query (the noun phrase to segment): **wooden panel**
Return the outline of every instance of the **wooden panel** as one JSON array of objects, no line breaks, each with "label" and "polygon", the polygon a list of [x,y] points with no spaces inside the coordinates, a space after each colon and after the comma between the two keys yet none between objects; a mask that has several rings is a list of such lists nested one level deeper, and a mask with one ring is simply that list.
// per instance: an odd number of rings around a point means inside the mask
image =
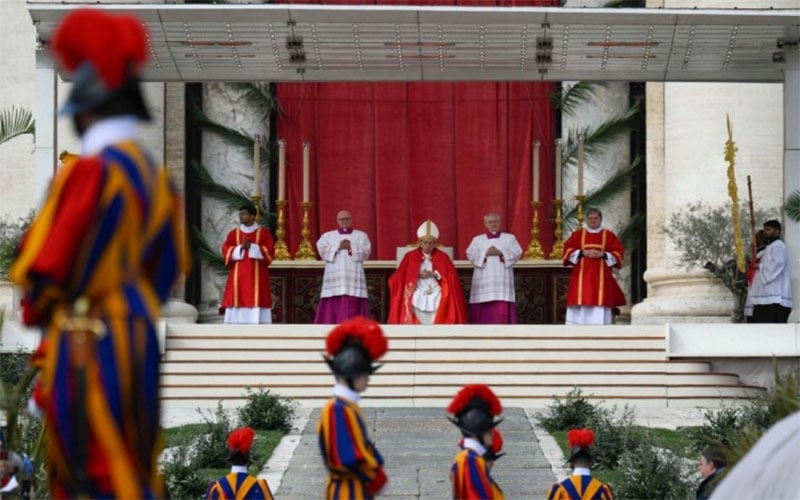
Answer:
[{"label": "wooden panel", "polygon": [[[558,266],[548,267],[515,267],[515,284],[519,321],[523,324],[563,324],[565,316],[564,300],[569,280],[569,269]],[[270,271],[273,300],[273,322],[308,324],[313,323],[316,306],[318,302],[324,269],[320,266],[293,266],[271,266]],[[370,314],[381,322],[385,322],[388,315],[389,295],[388,278],[394,271],[394,265],[379,266],[373,265],[366,267],[366,273]],[[457,270],[467,303],[471,287],[472,269],[467,266],[458,266]]]}]

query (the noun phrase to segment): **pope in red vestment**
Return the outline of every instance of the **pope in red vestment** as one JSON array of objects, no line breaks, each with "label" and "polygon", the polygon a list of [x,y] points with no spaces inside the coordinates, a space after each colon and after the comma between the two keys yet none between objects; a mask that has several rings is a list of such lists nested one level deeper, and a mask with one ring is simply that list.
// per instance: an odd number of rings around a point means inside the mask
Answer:
[{"label": "pope in red vestment", "polygon": [[564,244],[563,262],[564,266],[574,266],[571,275],[566,299],[567,311],[567,323],[601,324],[610,322],[612,309],[626,304],[625,296],[612,273],[612,269],[621,267],[624,256],[624,247],[615,234],[609,230],[601,228],[602,216],[599,210],[591,209],[587,213],[587,228],[582,228],[574,232]]},{"label": "pope in red vestment", "polygon": [[268,229],[255,223],[255,208],[248,206],[240,210],[240,226],[229,232],[221,248],[222,254],[225,264],[230,270],[222,301],[226,323],[271,323],[271,296],[268,267],[274,257],[274,241]]},{"label": "pope in red vestment", "polygon": [[389,279],[389,288],[391,297],[388,324],[460,324],[467,323],[467,312],[465,299],[455,267],[447,254],[435,247],[439,232],[435,224],[427,220],[418,230],[420,248],[407,252],[394,274]]}]

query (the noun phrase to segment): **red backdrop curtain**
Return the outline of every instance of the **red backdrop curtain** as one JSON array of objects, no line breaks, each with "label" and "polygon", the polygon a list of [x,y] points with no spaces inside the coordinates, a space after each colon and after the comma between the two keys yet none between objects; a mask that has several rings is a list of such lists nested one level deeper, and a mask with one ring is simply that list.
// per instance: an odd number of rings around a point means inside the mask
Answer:
[{"label": "red backdrop curtain", "polygon": [[[367,232],[373,243],[372,259],[394,260],[396,248],[416,241],[415,230],[425,219],[431,219],[440,227],[440,244],[453,247],[456,259],[464,259],[466,248],[474,235],[485,231],[481,216],[491,210],[502,214],[504,229],[515,234],[524,248],[530,240],[532,185],[532,142],[540,140],[541,241],[546,253],[552,245],[554,110],[550,99],[553,83],[509,82],[479,82],[427,83],[278,83],[275,91],[282,110],[277,121],[277,137],[286,141],[287,244],[293,253],[300,243],[302,214],[302,142],[310,142],[311,241],[315,242],[320,233],[336,227],[335,214],[343,208],[352,211],[354,226]],[[412,1],[375,1],[379,4],[477,5],[466,1]],[[496,5],[551,5],[553,1],[495,1]],[[305,2],[301,3],[365,3],[369,2]]]}]

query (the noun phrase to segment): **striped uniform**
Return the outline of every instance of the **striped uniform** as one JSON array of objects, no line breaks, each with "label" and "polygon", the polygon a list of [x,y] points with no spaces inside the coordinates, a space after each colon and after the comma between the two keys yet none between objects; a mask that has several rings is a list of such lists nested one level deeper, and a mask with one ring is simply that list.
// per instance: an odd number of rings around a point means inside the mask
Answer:
[{"label": "striped uniform", "polygon": [[[53,497],[93,497],[150,498],[162,494],[155,464],[159,449],[159,346],[154,323],[176,280],[189,270],[190,262],[182,218],[182,205],[168,179],[166,170],[156,165],[145,151],[132,141],[124,140],[103,148],[96,156],[83,157],[63,167],[53,180],[48,197],[26,235],[10,276],[24,291],[23,322],[45,327],[42,342],[32,361],[40,370],[34,398],[45,414],[49,441],[48,458],[50,490]],[[90,300],[90,317],[103,323],[106,333],[81,344],[70,331],[80,329],[68,324],[73,302],[81,296]]]},{"label": "striped uniform", "polygon": [[342,397],[334,397],[328,401],[322,410],[317,430],[320,450],[325,464],[329,472],[325,497],[329,499],[371,499],[386,484],[386,476],[383,469],[383,459],[372,442],[368,439],[364,416],[358,405]]},{"label": "striped uniform", "polygon": [[603,482],[588,475],[573,475],[560,482],[552,485],[547,495],[547,500],[613,500],[613,495],[608,484]]},{"label": "striped uniform", "polygon": [[471,449],[464,449],[455,456],[451,469],[450,475],[452,486],[453,498],[458,500],[465,499],[474,499],[501,500],[505,497],[499,487],[491,477],[484,458],[478,453]]},{"label": "striped uniform", "polygon": [[232,472],[227,475],[220,478],[211,485],[206,496],[207,500],[272,500],[273,498],[267,482],[263,479],[259,479],[245,472]]}]

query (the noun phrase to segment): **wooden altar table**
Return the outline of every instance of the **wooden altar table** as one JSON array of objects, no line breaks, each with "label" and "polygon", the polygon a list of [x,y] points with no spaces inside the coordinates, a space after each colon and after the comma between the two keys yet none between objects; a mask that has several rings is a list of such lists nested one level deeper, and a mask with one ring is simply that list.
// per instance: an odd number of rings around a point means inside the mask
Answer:
[{"label": "wooden altar table", "polygon": [[[568,284],[570,268],[562,267],[558,261],[543,261],[520,262],[514,266],[517,309],[520,324],[563,324],[565,317],[564,300]],[[270,267],[273,317],[273,323],[294,323],[305,324],[312,323],[319,298],[324,268],[324,261],[274,261]],[[382,323],[386,322],[389,299],[388,278],[396,268],[397,262],[372,260],[365,263],[365,268],[369,299],[370,314]],[[454,261],[468,302],[473,269],[469,261]]]}]

